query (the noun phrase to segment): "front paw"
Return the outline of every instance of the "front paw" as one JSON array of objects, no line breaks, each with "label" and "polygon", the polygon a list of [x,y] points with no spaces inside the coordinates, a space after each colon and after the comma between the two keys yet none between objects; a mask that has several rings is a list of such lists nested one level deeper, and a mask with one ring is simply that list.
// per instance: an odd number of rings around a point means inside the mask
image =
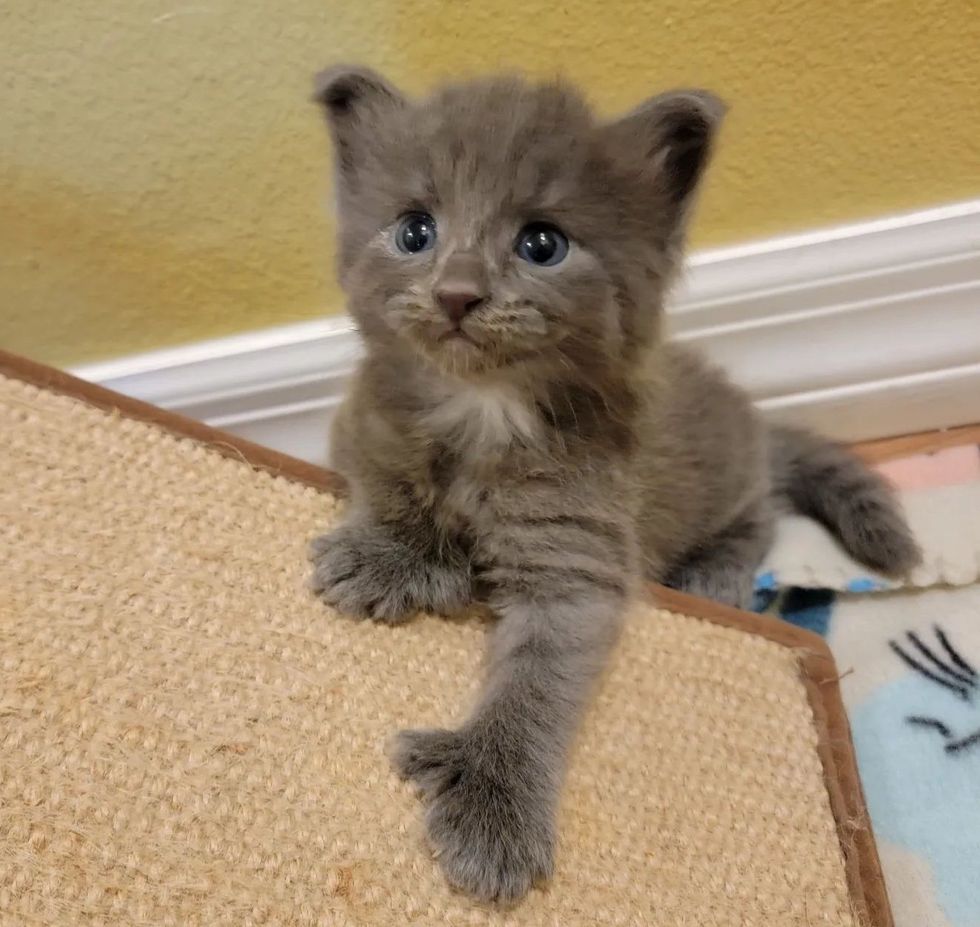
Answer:
[{"label": "front paw", "polygon": [[494,743],[476,732],[421,730],[400,732],[393,748],[393,765],[400,776],[417,784],[428,807],[426,817],[427,834],[449,883],[482,900],[506,904],[520,900],[534,884],[550,878],[553,870],[554,834],[554,813],[544,772],[537,776],[522,759],[506,756]]},{"label": "front paw", "polygon": [[469,573],[464,562],[427,558],[382,530],[372,526],[346,525],[314,540],[311,545],[313,568],[312,587],[327,603],[349,616],[391,623],[399,622],[422,610],[449,612],[458,610],[467,602],[470,591]]}]

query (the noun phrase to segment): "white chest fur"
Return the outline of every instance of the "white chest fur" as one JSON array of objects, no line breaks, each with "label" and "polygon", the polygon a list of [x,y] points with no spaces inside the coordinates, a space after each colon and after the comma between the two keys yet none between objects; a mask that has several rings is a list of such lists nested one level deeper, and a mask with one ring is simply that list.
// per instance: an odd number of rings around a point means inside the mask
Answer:
[{"label": "white chest fur", "polygon": [[538,424],[531,405],[516,389],[507,386],[485,385],[478,386],[465,385],[448,396],[428,414],[426,423],[465,460],[486,460],[506,450],[514,440],[533,441],[538,433]]}]

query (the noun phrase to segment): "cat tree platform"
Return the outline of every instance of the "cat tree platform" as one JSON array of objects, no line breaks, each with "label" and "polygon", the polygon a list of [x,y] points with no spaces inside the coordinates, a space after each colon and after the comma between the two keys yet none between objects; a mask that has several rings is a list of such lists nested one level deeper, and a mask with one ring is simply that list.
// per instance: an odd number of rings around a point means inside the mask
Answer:
[{"label": "cat tree platform", "polygon": [[422,617],[396,628],[353,622],[329,610],[308,591],[307,542],[339,518],[343,485],[334,475],[14,357],[0,355],[0,922],[12,924],[193,925],[661,925],[668,927],[888,927],[891,921],[831,658],[821,639],[787,625],[658,589],[636,606],[578,742],[564,792],[554,880],[511,911],[494,911],[448,889],[425,843],[418,799],[391,771],[384,752],[390,734],[405,726],[452,725],[475,692],[486,630],[483,622]]}]

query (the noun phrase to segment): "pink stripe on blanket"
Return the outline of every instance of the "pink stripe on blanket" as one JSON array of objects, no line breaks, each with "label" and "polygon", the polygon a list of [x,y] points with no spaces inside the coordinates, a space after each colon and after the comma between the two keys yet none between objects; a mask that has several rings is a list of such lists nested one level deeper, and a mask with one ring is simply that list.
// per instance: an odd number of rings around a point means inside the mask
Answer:
[{"label": "pink stripe on blanket", "polygon": [[975,445],[949,448],[930,454],[924,454],[888,461],[877,465],[876,469],[895,486],[903,490],[913,490],[941,486],[956,485],[980,480],[980,448]]}]

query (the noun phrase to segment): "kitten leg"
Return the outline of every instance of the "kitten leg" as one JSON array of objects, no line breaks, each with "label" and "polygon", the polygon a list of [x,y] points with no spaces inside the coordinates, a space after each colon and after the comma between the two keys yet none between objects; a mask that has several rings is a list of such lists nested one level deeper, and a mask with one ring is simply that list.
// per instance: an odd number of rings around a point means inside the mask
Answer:
[{"label": "kitten leg", "polygon": [[[536,883],[552,873],[558,797],[570,746],[595,679],[617,635],[631,583],[626,539],[619,525],[602,525],[600,533],[591,534],[587,519],[571,514],[556,514],[551,528],[527,525],[535,519],[504,520],[487,578],[495,589],[488,600],[500,619],[491,642],[487,679],[476,709],[459,730],[403,731],[396,741],[393,759],[398,772],[418,785],[427,804],[427,832],[450,883],[480,898],[505,903],[518,900]],[[570,531],[578,533],[578,541],[556,548],[543,535]]]},{"label": "kitten leg", "polygon": [[697,549],[687,554],[668,570],[664,584],[691,594],[715,600],[724,604],[745,608],[751,603],[756,570],[773,542],[774,516],[770,505],[765,500],[752,505],[721,532],[705,542]]},{"label": "kitten leg", "polygon": [[312,588],[328,603],[346,615],[392,623],[400,621],[419,611],[450,613],[460,610],[470,600],[472,583],[468,558],[460,546],[438,535],[434,526],[422,524],[385,524],[367,517],[353,519],[311,543],[311,557],[314,567]]}]

